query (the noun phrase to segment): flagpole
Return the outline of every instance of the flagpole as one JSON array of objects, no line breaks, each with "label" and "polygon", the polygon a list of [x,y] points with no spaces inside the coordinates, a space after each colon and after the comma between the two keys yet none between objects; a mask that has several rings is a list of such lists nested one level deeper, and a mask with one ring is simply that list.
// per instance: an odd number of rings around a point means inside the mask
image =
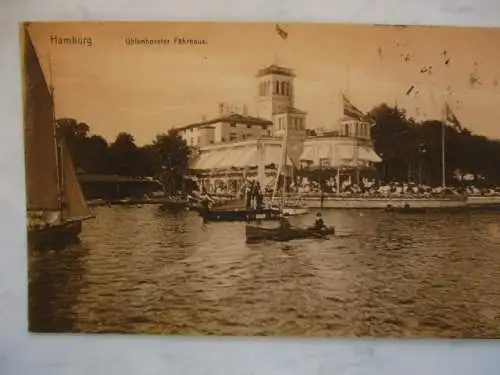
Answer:
[{"label": "flagpole", "polygon": [[442,142],[441,148],[442,176],[442,188],[446,188],[446,162],[445,157],[446,153],[445,146],[445,130],[446,124],[445,126],[446,120],[446,101],[442,109],[442,134],[441,138]]}]

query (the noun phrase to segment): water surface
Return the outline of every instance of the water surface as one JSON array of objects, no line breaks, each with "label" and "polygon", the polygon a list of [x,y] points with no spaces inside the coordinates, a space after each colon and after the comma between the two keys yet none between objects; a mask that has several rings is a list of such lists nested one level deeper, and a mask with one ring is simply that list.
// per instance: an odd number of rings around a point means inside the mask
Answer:
[{"label": "water surface", "polygon": [[[29,258],[29,311],[31,332],[121,332],[136,333],[238,335],[419,337],[500,338],[500,214],[493,212],[436,212],[400,215],[376,210],[324,210],[325,224],[336,226],[339,235],[329,240],[302,240],[285,243],[244,244],[245,223],[203,223],[194,212],[171,213],[160,210],[158,206],[126,207],[96,207],[96,219],[86,222],[80,244],[62,251],[31,252]],[[291,220],[298,225],[309,225],[315,218],[312,214]]]}]

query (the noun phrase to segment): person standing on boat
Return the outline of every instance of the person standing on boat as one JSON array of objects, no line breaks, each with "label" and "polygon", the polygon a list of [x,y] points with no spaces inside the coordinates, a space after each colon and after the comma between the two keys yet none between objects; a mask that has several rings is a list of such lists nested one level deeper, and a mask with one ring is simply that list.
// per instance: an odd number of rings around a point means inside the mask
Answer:
[{"label": "person standing on boat", "polygon": [[248,210],[251,208],[252,196],[252,187],[250,182],[247,182],[245,189],[245,209]]},{"label": "person standing on boat", "polygon": [[256,202],[256,209],[260,210],[261,209],[263,208],[263,195],[261,187],[259,182],[257,182],[256,185],[256,194],[255,198]]}]

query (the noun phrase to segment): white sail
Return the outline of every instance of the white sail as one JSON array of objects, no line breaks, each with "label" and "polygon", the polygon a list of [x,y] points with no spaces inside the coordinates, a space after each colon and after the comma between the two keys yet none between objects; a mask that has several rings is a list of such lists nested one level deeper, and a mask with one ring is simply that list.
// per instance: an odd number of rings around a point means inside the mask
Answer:
[{"label": "white sail", "polygon": [[46,81],[37,55],[26,27],[23,25],[24,39],[23,69],[24,119],[24,131],[27,201],[28,211],[57,211],[61,210],[60,201],[60,190],[58,174],[58,166],[53,111],[53,102],[49,87]]},{"label": "white sail", "polygon": [[62,178],[63,184],[64,200],[63,221],[78,221],[93,217],[84,197],[80,184],[78,180],[71,156],[68,147],[62,138],[60,142],[61,150]]}]

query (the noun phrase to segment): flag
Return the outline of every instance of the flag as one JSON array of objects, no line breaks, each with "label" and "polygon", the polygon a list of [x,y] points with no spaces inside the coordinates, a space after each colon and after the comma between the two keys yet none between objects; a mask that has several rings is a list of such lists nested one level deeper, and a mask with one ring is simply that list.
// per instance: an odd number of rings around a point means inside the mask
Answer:
[{"label": "flag", "polygon": [[450,125],[459,132],[463,132],[463,128],[461,124],[449,106],[448,103],[445,103],[445,122]]},{"label": "flag", "polygon": [[276,32],[282,39],[286,40],[288,35],[288,33],[281,28],[277,23],[276,25]]},{"label": "flag", "polygon": [[362,111],[357,108],[347,99],[345,95],[342,94],[343,110],[343,115],[350,118],[357,120],[364,121],[366,120],[366,116]]}]

